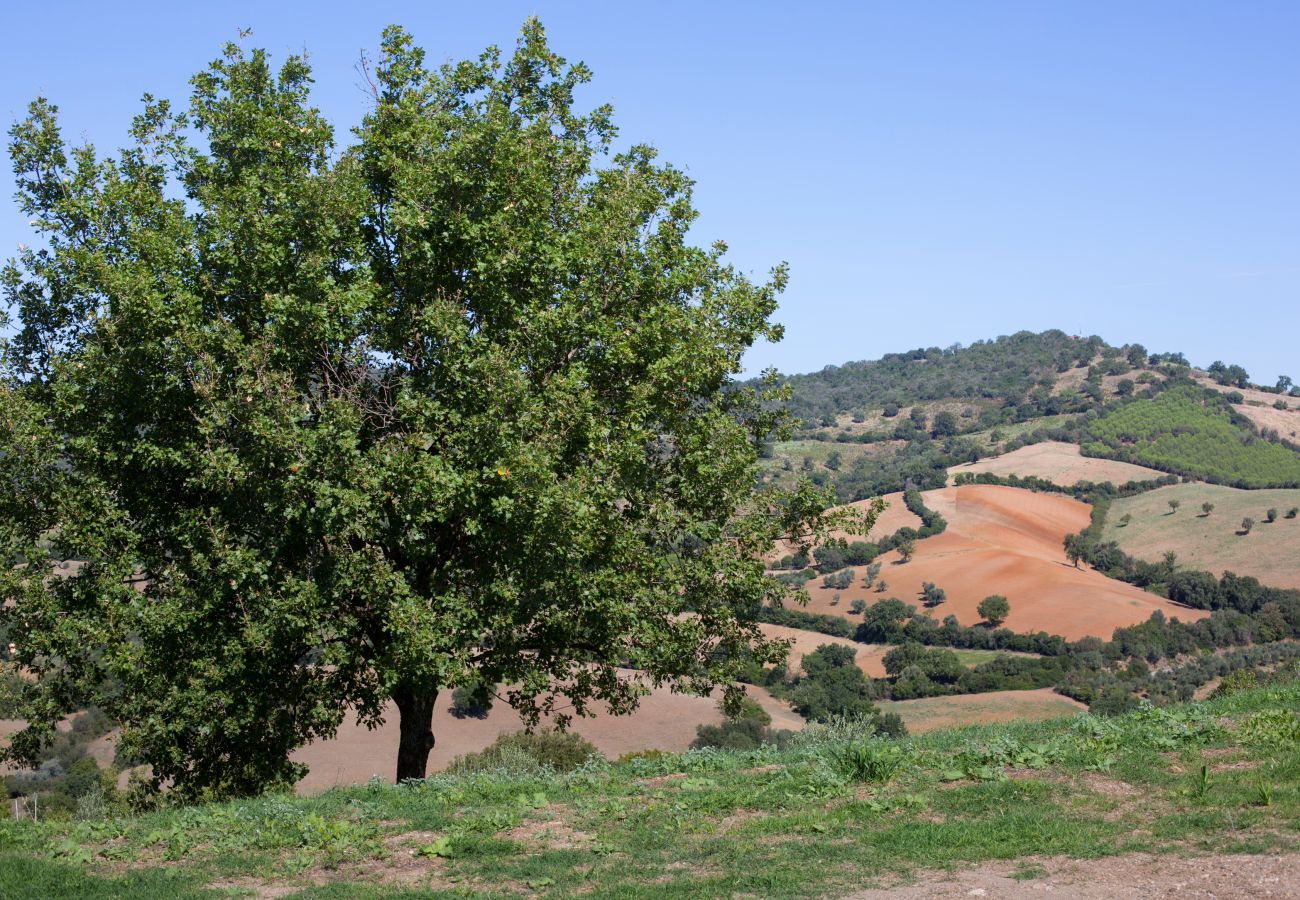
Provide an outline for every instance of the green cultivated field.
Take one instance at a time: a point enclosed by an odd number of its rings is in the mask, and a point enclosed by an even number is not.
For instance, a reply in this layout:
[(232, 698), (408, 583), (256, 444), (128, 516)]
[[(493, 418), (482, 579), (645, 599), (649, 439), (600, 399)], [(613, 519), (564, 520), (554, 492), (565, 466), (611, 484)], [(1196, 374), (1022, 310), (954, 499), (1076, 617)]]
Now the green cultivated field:
[[(1157, 562), (1166, 551), (1176, 552), (1180, 565), (1220, 573), (1230, 570), (1240, 575), (1252, 575), (1268, 586), (1300, 588), (1300, 518), (1284, 519), (1287, 510), (1300, 506), (1300, 489), (1244, 490), (1208, 484), (1195, 483), (1174, 485), (1112, 502), (1102, 539), (1117, 541), (1123, 550), (1141, 559)], [(1242, 520), (1248, 516), (1257, 522), (1248, 535), (1239, 534)], [(1269, 507), (1278, 509), (1278, 521), (1268, 524), (1264, 517)], [(1202, 503), (1212, 503), (1215, 509), (1207, 516), (1202, 513)], [(1169, 500), (1181, 502), (1177, 513), (1171, 512)], [(1133, 517), (1127, 526), (1120, 524), (1125, 513)]]
[(1200, 388), (1176, 387), (1159, 394), (1156, 398), (1132, 402), (1088, 425), (1093, 439), (1082, 444), (1084, 454), (1115, 458), (1179, 474), (1242, 487), (1300, 487), (1300, 454), (1283, 446), (1258, 439), (1250, 430), (1233, 422), (1226, 405), (1208, 405)]
[(850, 726), (812, 729), (786, 750), (651, 755), (615, 765), (599, 762), (564, 775), (523, 764), (461, 776), (441, 775), (400, 787), (376, 784), (304, 799), (286, 795), (82, 822), (0, 823), (0, 896), (167, 897), (243, 895), (350, 898), (475, 895), (489, 897), (804, 897), (843, 894), (868, 886), (898, 884), (925, 870), (1028, 857), (1094, 858), (1135, 852), (1277, 854), (1300, 847), (1300, 683), (1285, 682), (1206, 703), (1141, 711), (1119, 719), (1078, 718), (944, 731), (894, 742), (862, 737)]

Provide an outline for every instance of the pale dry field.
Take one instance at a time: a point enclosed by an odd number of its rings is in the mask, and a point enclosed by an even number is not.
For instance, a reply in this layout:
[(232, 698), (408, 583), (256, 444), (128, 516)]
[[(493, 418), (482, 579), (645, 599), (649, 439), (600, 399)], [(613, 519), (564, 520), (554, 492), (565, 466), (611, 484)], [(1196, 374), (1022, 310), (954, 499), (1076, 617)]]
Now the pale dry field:
[(1087, 710), (1086, 705), (1056, 693), (1049, 688), (1035, 690), (1003, 691), (879, 703), (882, 712), (897, 713), (902, 717), (910, 733), (917, 734), (940, 729), (1014, 721), (1036, 721), (1072, 715)]
[(1162, 477), (1165, 473), (1149, 468), (1120, 461), (1083, 457), (1077, 444), (1049, 441), (1025, 446), (1006, 454), (952, 467), (948, 471), (950, 478), (962, 473), (978, 474), (988, 473), (1003, 477), (1012, 475), (1040, 478), (1061, 486), (1072, 486), (1082, 481), (1099, 483), (1108, 481), (1116, 485), (1135, 480), (1148, 480)]
[[(1165, 552), (1175, 552), (1180, 565), (1221, 575), (1226, 571), (1253, 576), (1269, 587), (1300, 588), (1300, 518), (1284, 519), (1287, 509), (1300, 506), (1300, 490), (1244, 490), (1211, 484), (1193, 483), (1173, 485), (1112, 502), (1103, 537), (1118, 542), (1121, 548), (1142, 560), (1159, 561)], [(1248, 535), (1238, 534), (1244, 517), (1253, 518), (1257, 523)], [(1264, 521), (1269, 507), (1278, 509), (1278, 520), (1271, 524)], [(1208, 516), (1202, 514), (1201, 505), (1208, 502), (1215, 506)], [(1176, 513), (1171, 512), (1168, 502), (1174, 499), (1182, 504)], [(1120, 522), (1125, 513), (1133, 517), (1127, 526)]]
[[(949, 524), (945, 533), (918, 542), (913, 560), (903, 564), (895, 550), (880, 557), (888, 589), (881, 594), (864, 586), (861, 566), (851, 587), (837, 591), (821, 587), (820, 579), (809, 582), (810, 611), (847, 616), (851, 600), (859, 597), (870, 603), (892, 596), (921, 607), (922, 582), (932, 582), (946, 591), (947, 601), (930, 612), (937, 620), (953, 614), (962, 625), (978, 625), (977, 603), (989, 594), (1002, 594), (1009, 598), (1011, 612), (1004, 626), (1019, 632), (1046, 632), (1074, 640), (1090, 635), (1109, 640), (1116, 628), (1146, 621), (1155, 610), (1186, 621), (1202, 618), (1209, 612), (1186, 608), (1084, 567), (1074, 568), (1065, 559), (1061, 545), (1065, 534), (1083, 530), (1090, 521), (1090, 506), (1068, 497), (1000, 486), (970, 485), (925, 492), (925, 504), (944, 516)], [(838, 606), (830, 606), (834, 593), (842, 595)]]

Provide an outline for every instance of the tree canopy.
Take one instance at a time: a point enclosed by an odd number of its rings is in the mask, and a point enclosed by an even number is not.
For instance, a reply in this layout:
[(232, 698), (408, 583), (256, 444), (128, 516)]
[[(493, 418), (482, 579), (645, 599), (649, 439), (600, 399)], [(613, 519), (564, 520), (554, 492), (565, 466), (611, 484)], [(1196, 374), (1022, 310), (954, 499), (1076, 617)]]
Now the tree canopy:
[[(93, 700), (122, 724), (122, 747), (183, 796), (242, 794), (301, 776), (288, 754), (304, 742), (331, 736), (349, 708), (368, 726), (399, 710), (398, 778), (424, 776), (438, 691), (495, 684), (528, 721), (585, 713), (597, 702), (627, 713), (650, 681), (698, 691), (733, 682), (743, 659), (777, 660), (783, 648), (761, 638), (753, 612), (784, 588), (764, 577), (759, 555), (782, 535), (804, 548), (824, 530), (827, 498), (809, 486), (754, 497), (757, 451), (785, 419), (769, 408), (767, 384), (734, 385), (746, 348), (782, 333), (770, 320), (787, 274), (755, 284), (724, 261), (725, 245), (700, 250), (686, 236), (695, 217), (690, 179), (641, 144), (615, 154), (611, 109), (576, 110), (573, 92), (591, 76), (557, 56), (531, 19), (513, 51), (432, 68), (406, 31), (390, 27), (369, 78), (373, 104), (346, 148), (310, 100), (311, 69), (297, 56), (273, 71), (265, 52), (232, 45), (194, 80), (187, 110), (149, 96), (116, 158), (64, 142), (54, 104), (39, 98), (9, 134), (20, 205), (42, 239), (4, 269), (4, 294), (21, 327), (5, 349), (0, 418), (0, 550), (13, 564), (0, 574), (0, 617), (33, 680), (22, 699), (30, 727), (12, 741), (11, 758), (31, 760), (65, 711)], [(51, 578), (49, 561), (80, 562)]]

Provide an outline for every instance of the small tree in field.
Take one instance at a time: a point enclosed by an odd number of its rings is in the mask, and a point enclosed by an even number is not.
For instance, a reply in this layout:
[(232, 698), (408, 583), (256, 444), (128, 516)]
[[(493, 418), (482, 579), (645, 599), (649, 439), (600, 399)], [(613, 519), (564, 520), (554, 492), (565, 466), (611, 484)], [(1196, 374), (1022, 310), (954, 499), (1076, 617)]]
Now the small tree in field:
[(1067, 558), (1077, 569), (1084, 553), (1084, 542), (1081, 535), (1072, 533), (1066, 535), (1063, 541), (1063, 547)]
[(1293, 519), (1297, 518), (1297, 515), (1300, 515), (1300, 507), (1290, 507), (1285, 514), (1285, 518), (1289, 519)]
[(1177, 499), (1168, 499), (1168, 505), (1170, 509), (1172, 514), (1177, 512), (1181, 505), (1181, 501)]
[(1275, 508), (1269, 508), (1266, 512), (1266, 523), (1273, 523), (1277, 520), (1278, 514), (1278, 510)]
[(923, 601), (925, 606), (930, 607), (935, 607), (946, 601), (946, 592), (941, 588), (930, 582), (924, 582), (922, 587)]
[(1009, 614), (1009, 600), (1003, 595), (991, 595), (984, 598), (977, 607), (977, 612), (986, 622), (995, 627), (1001, 625)]
[(1121, 526), (1127, 527), (1131, 523), (1132, 519), (1132, 515), (1129, 513), (1125, 513), (1120, 519)]
[(1255, 523), (1252, 517), (1244, 517), (1241, 523), (1241, 534), (1249, 534)]
[(905, 563), (910, 561), (915, 552), (915, 540), (908, 538), (898, 544), (897, 548), (901, 561)]
[(1211, 514), (1215, 507), (1215, 504), (1211, 502), (1204, 502), (1201, 507), (1203, 517), (1207, 517)]
[[(41, 237), (3, 272), (4, 299), (21, 327), (6, 338), (0, 392), (0, 630), (18, 645), (17, 663), (32, 675), (20, 713), (29, 723), (0, 756), (31, 764), (69, 711), (94, 702), (121, 725), (122, 750), (145, 761), (179, 799), (253, 793), (301, 777), (289, 754), (306, 741), (332, 736), (349, 710), (367, 727), (398, 718), (397, 779), (423, 778), (434, 741), (431, 716), (439, 693), (468, 685), (504, 685), (500, 696), (530, 724), (594, 711), (632, 712), (651, 680), (700, 694), (721, 683), (733, 705), (748, 661), (778, 662), (784, 650), (762, 636), (754, 612), (785, 589), (764, 573), (761, 558), (784, 535), (803, 553), (834, 524), (828, 495), (809, 486), (755, 496), (759, 447), (785, 430), (767, 379), (750, 388), (735, 383), (748, 348), (781, 332), (771, 321), (786, 272), (756, 284), (724, 261), (724, 244), (701, 250), (687, 240), (696, 215), (690, 179), (639, 143), (614, 155), (611, 109), (574, 106), (589, 70), (557, 57), (532, 19), (512, 52), (433, 67), (401, 28), (385, 31), (367, 113), (345, 149), (310, 99), (311, 71), (301, 56), (272, 71), (265, 52), (233, 45), (196, 77), (185, 113), (148, 96), (117, 159), (64, 143), (55, 106), (40, 98), (9, 131), (18, 203)], [(85, 559), (79, 570), (51, 579), (46, 564)]]

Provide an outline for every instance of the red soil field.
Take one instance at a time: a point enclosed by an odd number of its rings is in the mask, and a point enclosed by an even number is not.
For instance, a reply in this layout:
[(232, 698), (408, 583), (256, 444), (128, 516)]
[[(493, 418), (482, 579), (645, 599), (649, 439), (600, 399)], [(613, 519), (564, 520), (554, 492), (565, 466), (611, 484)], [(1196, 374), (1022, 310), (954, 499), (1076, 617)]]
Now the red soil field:
[[(716, 696), (712, 698), (673, 694), (665, 687), (643, 698), (637, 713), (619, 718), (604, 713), (571, 722), (570, 730), (587, 738), (607, 757), (615, 758), (624, 753), (648, 749), (659, 749), (678, 752), (686, 750), (696, 736), (696, 725), (722, 722)], [(296, 786), (300, 793), (317, 793), (336, 785), (363, 783), (376, 774), (390, 782), (394, 775), (398, 736), (397, 712), (389, 703), (384, 726), (369, 732), (349, 715), (334, 739), (309, 745), (292, 754), (294, 759), (309, 764), (310, 773)], [(511, 708), (499, 703), (485, 719), (457, 718), (450, 713), (451, 692), (442, 692), (436, 704), (433, 727), (436, 743), (429, 760), (430, 772), (443, 769), (457, 756), (486, 748), (499, 734), (522, 730), (523, 724)], [(788, 705), (757, 688), (747, 685), (747, 691), (772, 717), (772, 727), (797, 730), (805, 723)]]
[[(947, 601), (930, 612), (937, 619), (953, 614), (965, 626), (980, 622), (976, 607), (982, 598), (993, 593), (1007, 596), (1012, 610), (1004, 626), (1019, 632), (1045, 631), (1073, 640), (1089, 635), (1109, 639), (1116, 628), (1143, 622), (1157, 609), (1186, 621), (1204, 618), (1209, 612), (1183, 607), (1084, 567), (1076, 569), (1065, 560), (1062, 548), (1064, 534), (1080, 531), (1089, 524), (1090, 506), (1067, 497), (999, 486), (971, 485), (925, 492), (925, 504), (945, 517), (949, 528), (942, 534), (918, 542), (912, 561), (902, 564), (896, 551), (881, 555), (882, 576), (888, 583), (888, 590), (879, 594), (863, 585), (863, 567), (853, 585), (840, 592), (821, 587), (820, 578), (809, 582), (810, 611), (842, 615), (855, 597), (871, 603), (892, 596), (920, 606), (921, 582), (931, 582), (946, 590)], [(834, 592), (842, 595), (838, 608), (829, 604)]]

